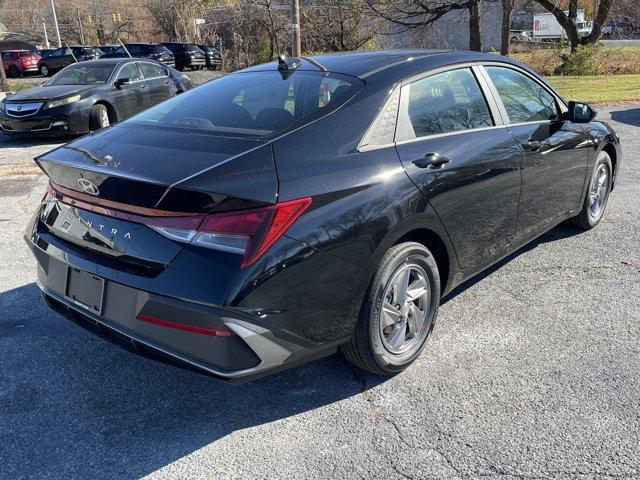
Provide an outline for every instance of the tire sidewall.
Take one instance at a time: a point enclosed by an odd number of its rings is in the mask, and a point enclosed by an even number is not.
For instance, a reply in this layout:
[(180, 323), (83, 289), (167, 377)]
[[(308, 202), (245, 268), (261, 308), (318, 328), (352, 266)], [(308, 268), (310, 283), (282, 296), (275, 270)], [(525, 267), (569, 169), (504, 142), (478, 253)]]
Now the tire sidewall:
[[(418, 244), (411, 244), (396, 255), (384, 266), (381, 275), (376, 275), (376, 284), (372, 286), (372, 301), (369, 316), (369, 338), (375, 360), (380, 368), (388, 372), (398, 372), (404, 369), (418, 357), (424, 348), (427, 340), (435, 324), (440, 296), (440, 281), (436, 263), (428, 250)], [(425, 272), (428, 277), (431, 291), (431, 300), (427, 317), (428, 331), (421, 345), (413, 353), (409, 352), (402, 354), (393, 354), (386, 349), (380, 337), (379, 326), (381, 308), (384, 297), (386, 286), (397, 270), (403, 265), (412, 263), (420, 266)]]
[[(604, 216), (610, 195), (613, 178), (613, 172), (611, 160), (607, 152), (601, 151), (598, 156), (589, 179), (585, 202), (586, 214), (587, 220), (591, 227), (598, 224)], [(591, 215), (589, 193), (590, 195), (591, 184), (599, 168), (603, 163), (607, 169), (608, 176), (607, 195), (603, 204), (600, 215), (596, 218)]]
[(45, 76), (45, 77), (49, 75), (50, 74), (50, 70), (46, 65), (42, 65), (40, 68), (40, 71), (41, 75)]

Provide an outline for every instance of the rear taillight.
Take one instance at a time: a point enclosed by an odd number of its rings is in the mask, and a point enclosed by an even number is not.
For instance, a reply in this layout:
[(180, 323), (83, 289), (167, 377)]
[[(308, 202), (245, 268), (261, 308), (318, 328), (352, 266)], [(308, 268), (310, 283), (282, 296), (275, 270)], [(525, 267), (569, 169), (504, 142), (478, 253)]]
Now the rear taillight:
[[(243, 255), (241, 266), (245, 267), (254, 263), (272, 245), (277, 241), (298, 217), (306, 210), (311, 203), (311, 198), (303, 198), (265, 207), (235, 212), (207, 215), (197, 229), (191, 228), (186, 225), (180, 225), (182, 218), (171, 218), (155, 219), (144, 224), (171, 239), (207, 248)], [(161, 225), (157, 220), (163, 221)]]
[(241, 268), (251, 265), (275, 243), (302, 213), (308, 208), (312, 201), (309, 197), (284, 202), (259, 208), (215, 214), (192, 214), (166, 211), (149, 208), (127, 205), (100, 198), (96, 198), (49, 183), (48, 188), (43, 201), (57, 200), (69, 205), (104, 215), (144, 225), (172, 240), (198, 246), (242, 255)]

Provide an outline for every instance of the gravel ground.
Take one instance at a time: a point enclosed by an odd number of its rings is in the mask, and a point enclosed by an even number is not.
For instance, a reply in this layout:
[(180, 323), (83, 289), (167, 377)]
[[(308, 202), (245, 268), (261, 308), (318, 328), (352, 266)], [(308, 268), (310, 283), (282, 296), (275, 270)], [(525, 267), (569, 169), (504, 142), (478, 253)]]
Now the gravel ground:
[(20, 237), (29, 215), (42, 193), (45, 179), (35, 174), (29, 158), (55, 145), (0, 139), (0, 363), (0, 478), (206, 477), (211, 478), (532, 478), (640, 478), (640, 349), (638, 320), (640, 316), (640, 170), (634, 153), (640, 150), (640, 105), (609, 108), (600, 115), (612, 119), (627, 151), (618, 185), (611, 198), (606, 216), (599, 227), (587, 233), (560, 226), (456, 291), (441, 307), (439, 322), (424, 355), (404, 373), (387, 380), (359, 372), (335, 356), (237, 387), (134, 356), (94, 337), (44, 308), (35, 284), (35, 262)]

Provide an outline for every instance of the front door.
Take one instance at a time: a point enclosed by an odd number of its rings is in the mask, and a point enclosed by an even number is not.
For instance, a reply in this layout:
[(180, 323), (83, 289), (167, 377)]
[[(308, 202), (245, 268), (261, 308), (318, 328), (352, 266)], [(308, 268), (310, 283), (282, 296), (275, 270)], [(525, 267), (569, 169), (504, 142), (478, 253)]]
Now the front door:
[(160, 65), (149, 62), (140, 62), (140, 67), (148, 86), (146, 101), (147, 108), (157, 104), (171, 97), (173, 85), (167, 74), (167, 69)]
[(146, 84), (136, 62), (131, 62), (122, 66), (122, 67), (116, 79), (128, 79), (131, 83), (120, 86), (118, 91), (116, 92), (114, 101), (119, 121), (127, 118), (145, 109)]
[(523, 151), (522, 190), (518, 220), (518, 235), (525, 237), (550, 224), (570, 211), (576, 209), (580, 204), (586, 173), (589, 147), (584, 130), (580, 125), (561, 120), (562, 114), (561, 105), (552, 93), (530, 76), (511, 68), (500, 66), (485, 66), (485, 70), (503, 105), (508, 121), (508, 127)]
[(488, 103), (471, 68), (459, 68), (425, 77), (403, 87), (396, 139), (398, 152), (406, 172), (427, 198), (441, 219), (454, 245), (461, 266), (468, 271), (479, 269), (506, 251), (515, 234), (520, 190), (520, 171), (522, 155), (513, 137), (506, 127), (497, 125)]

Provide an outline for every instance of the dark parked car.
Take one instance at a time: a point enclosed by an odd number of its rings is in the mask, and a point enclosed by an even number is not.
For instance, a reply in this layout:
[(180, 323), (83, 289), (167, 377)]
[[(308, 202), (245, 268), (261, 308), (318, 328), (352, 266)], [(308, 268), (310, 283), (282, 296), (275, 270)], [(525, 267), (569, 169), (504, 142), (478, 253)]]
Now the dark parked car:
[(122, 49), (121, 45), (117, 44), (112, 44), (114, 45), (103, 45), (95, 47), (92, 47), (98, 49), (104, 54), (101, 58), (105, 57), (107, 55), (115, 53), (118, 49)]
[(82, 46), (72, 46), (70, 47), (62, 47), (57, 49), (49, 56), (41, 58), (38, 62), (38, 71), (44, 76), (48, 76), (73, 63), (97, 59), (102, 56), (102, 52), (97, 48)]
[(206, 59), (205, 54), (198, 46), (194, 44), (174, 42), (166, 42), (161, 44), (171, 51), (173, 53), (175, 61), (175, 68), (180, 71), (181, 71), (188, 67), (194, 70), (201, 69), (206, 66)]
[(214, 46), (208, 45), (197, 45), (205, 54), (206, 66), (209, 70), (213, 70), (220, 69), (222, 65), (222, 55), (220, 50)]
[(38, 71), (37, 65), (39, 57), (37, 54), (24, 50), (11, 50), (2, 52), (2, 63), (6, 73), (9, 77), (16, 78), (28, 73), (34, 73)]
[(126, 118), (191, 88), (191, 82), (185, 75), (155, 61), (134, 59), (108, 59), (82, 62), (68, 66), (46, 82), (43, 86), (20, 91), (5, 98), (0, 104), (0, 126), (4, 132), (11, 135), (28, 134), (80, 134), (99, 129)]
[(51, 48), (44, 48), (46, 49), (41, 49), (36, 51), (36, 55), (37, 54), (42, 58), (48, 57), (52, 55), (55, 51), (57, 49)]
[[(148, 58), (156, 60), (170, 66), (175, 67), (175, 62), (173, 53), (162, 45), (158, 45), (146, 43), (127, 43), (125, 46), (131, 56), (138, 58)], [(123, 47), (119, 46), (115, 51), (111, 52), (102, 58), (110, 58), (129, 57), (129, 56)]]
[(396, 374), (418, 358), (434, 325), (440, 299), (458, 285), (566, 219), (586, 230), (600, 222), (621, 164), (619, 137), (585, 104), (564, 101), (541, 77), (514, 60), (491, 54), (464, 52), (390, 51), (317, 56), (260, 65), (219, 78), (122, 122), (37, 157), (36, 162), (50, 178), (49, 190), (27, 230), (26, 239), (38, 261), (38, 283), (49, 306), (69, 319), (134, 351), (178, 362), (221, 379), (244, 380), (342, 350), (353, 364), (378, 374)]

